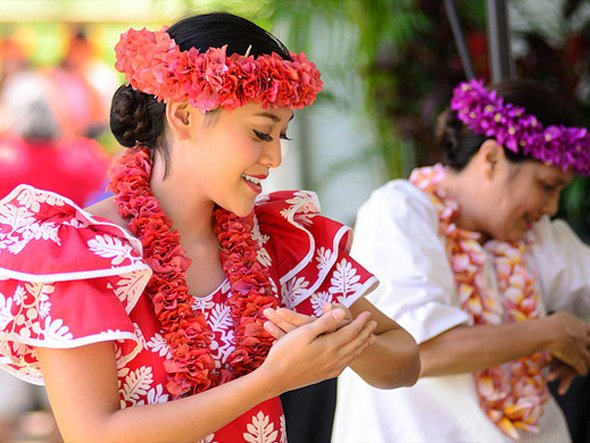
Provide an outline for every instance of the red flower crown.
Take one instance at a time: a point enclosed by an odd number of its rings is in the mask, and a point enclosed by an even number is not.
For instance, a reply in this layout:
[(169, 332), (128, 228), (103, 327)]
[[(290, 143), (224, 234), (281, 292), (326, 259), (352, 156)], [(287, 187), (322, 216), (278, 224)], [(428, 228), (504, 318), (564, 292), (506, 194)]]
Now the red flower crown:
[(298, 109), (313, 103), (323, 84), (316, 66), (303, 54), (290, 53), (291, 60), (286, 60), (277, 54), (254, 56), (234, 54), (226, 55), (227, 45), (220, 48), (209, 48), (205, 53), (193, 48), (183, 52), (165, 29), (154, 32), (145, 29), (139, 30), (130, 29), (122, 34), (115, 48), (117, 61), (114, 67), (124, 75), (132, 87), (146, 93), (152, 94), (160, 101), (185, 101), (204, 112), (218, 108), (233, 109), (251, 102), (261, 102), (263, 106), (286, 107)]

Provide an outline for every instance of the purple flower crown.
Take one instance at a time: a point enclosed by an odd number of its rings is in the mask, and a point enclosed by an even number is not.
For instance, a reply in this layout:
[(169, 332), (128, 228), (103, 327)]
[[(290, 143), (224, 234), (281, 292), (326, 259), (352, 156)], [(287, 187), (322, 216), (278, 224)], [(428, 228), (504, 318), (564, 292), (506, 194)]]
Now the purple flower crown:
[(460, 83), (453, 92), (450, 108), (456, 112), (458, 119), (476, 133), (491, 137), (507, 149), (525, 156), (534, 158), (546, 164), (559, 167), (563, 170), (570, 170), (579, 175), (590, 175), (590, 134), (586, 128), (568, 127), (561, 125), (552, 125), (545, 128), (534, 115), (527, 114), (524, 108), (507, 102), (493, 90), (489, 91), (484, 87), (482, 80), (473, 80)]

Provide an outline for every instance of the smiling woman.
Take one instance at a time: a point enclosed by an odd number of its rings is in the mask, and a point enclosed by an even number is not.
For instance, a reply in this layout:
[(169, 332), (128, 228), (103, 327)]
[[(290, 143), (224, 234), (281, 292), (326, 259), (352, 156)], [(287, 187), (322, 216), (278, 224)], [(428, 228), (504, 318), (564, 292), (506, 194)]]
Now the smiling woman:
[(378, 391), (362, 384), (346, 370), (340, 380), (334, 442), (381, 441), (396, 442), (469, 441), (508, 442), (525, 436), (527, 441), (570, 441), (565, 421), (547, 389), (547, 381), (560, 378), (560, 391), (564, 393), (576, 374), (586, 374), (590, 364), (590, 325), (572, 314), (587, 318), (590, 314), (590, 251), (563, 222), (549, 220), (556, 213), (560, 192), (571, 181), (574, 174), (590, 174), (590, 135), (585, 128), (573, 127), (574, 119), (566, 104), (540, 85), (522, 80), (503, 81), (488, 91), (479, 80), (463, 83), (455, 89), (450, 109), (439, 118), (439, 141), (447, 154), (446, 164), (415, 169), (409, 180), (396, 180), (375, 191), (359, 211), (352, 255), (382, 279), (382, 286), (368, 298), (410, 331), (419, 344), (422, 365), (421, 378), (413, 388), (395, 391)]
[(45, 383), (59, 428), (65, 441), (246, 442), (285, 442), (288, 434), (279, 394), (335, 377), (349, 365), (370, 383), (386, 389), (414, 383), (420, 370), (416, 343), (408, 333), (362, 298), (375, 286), (376, 279), (348, 255), (351, 229), (318, 214), (317, 196), (307, 191), (286, 191), (262, 195), (263, 180), (281, 163), (281, 140), (285, 138), (294, 111), (312, 103), (322, 87), (319, 71), (303, 54), (290, 53), (276, 38), (249, 21), (229, 14), (218, 13), (189, 17), (162, 31), (128, 30), (117, 45), (117, 67), (130, 82), (116, 91), (111, 106), (111, 130), (127, 151), (112, 164), (110, 186), (115, 195), (85, 210), (59, 195), (27, 186), (16, 187), (0, 204), (0, 366), (33, 383)]

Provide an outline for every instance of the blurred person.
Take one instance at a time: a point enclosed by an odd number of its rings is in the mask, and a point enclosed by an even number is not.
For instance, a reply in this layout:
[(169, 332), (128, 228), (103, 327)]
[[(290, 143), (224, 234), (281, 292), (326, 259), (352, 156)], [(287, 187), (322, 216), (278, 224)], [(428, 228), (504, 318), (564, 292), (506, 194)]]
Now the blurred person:
[(119, 84), (119, 79), (114, 70), (100, 59), (96, 50), (96, 44), (89, 38), (87, 28), (83, 25), (76, 25), (69, 30), (66, 52), (59, 66), (48, 70), (47, 75), (53, 86), (47, 95), (63, 133), (65, 137), (78, 136), (96, 138), (108, 130), (108, 119), (110, 100)]
[(281, 165), (281, 146), (295, 111), (313, 103), (322, 86), (319, 71), (304, 55), (290, 52), (278, 39), (250, 21), (230, 14), (219, 13), (190, 16), (161, 31), (128, 30), (116, 45), (117, 66), (130, 83), (119, 88), (112, 100), (110, 127), (118, 141), (128, 150), (112, 165), (110, 185), (115, 195), (84, 210), (57, 194), (22, 185), (0, 202), (0, 365), (35, 383), (45, 383), (58, 425), (65, 441), (246, 442), (286, 442), (285, 420), (279, 394), (337, 376), (349, 364), (371, 384), (390, 389), (414, 383), (419, 371), (417, 347), (410, 335), (364, 299), (377, 280), (348, 256), (351, 229), (320, 215), (316, 195), (303, 191), (284, 191), (263, 195), (263, 183), (271, 169)]
[(27, 70), (29, 66), (28, 54), (22, 44), (13, 36), (8, 35), (0, 39), (0, 89), (3, 83), (12, 76), (20, 72)]
[(389, 391), (373, 389), (347, 370), (340, 377), (333, 442), (512, 442), (569, 442), (570, 437), (564, 416), (547, 388), (547, 381), (559, 380), (558, 393), (564, 393), (576, 375), (586, 375), (590, 364), (590, 324), (584, 320), (590, 316), (590, 250), (562, 220), (550, 220), (557, 210), (560, 193), (571, 181), (575, 174), (590, 175), (590, 133), (575, 124), (574, 111), (557, 96), (538, 84), (523, 80), (506, 80), (488, 89), (479, 81), (462, 82), (454, 91), (451, 106), (440, 118), (437, 134), (446, 154), (445, 164), (415, 169), (409, 180), (394, 180), (377, 189), (359, 209), (352, 252), (353, 257), (377, 275), (382, 284), (368, 299), (411, 332), (419, 345), (422, 368), (419, 381), (413, 387)]
[(47, 99), (47, 91), (51, 86), (43, 75), (32, 71), (28, 71), (14, 76), (5, 84), (0, 96), (0, 110), (9, 122), (6, 133), (0, 139), (0, 196), (4, 196), (19, 184), (27, 184), (51, 191), (57, 192), (73, 200), (76, 204), (84, 205), (105, 187), (109, 157), (95, 140), (80, 136), (68, 138), (63, 137), (54, 113)]

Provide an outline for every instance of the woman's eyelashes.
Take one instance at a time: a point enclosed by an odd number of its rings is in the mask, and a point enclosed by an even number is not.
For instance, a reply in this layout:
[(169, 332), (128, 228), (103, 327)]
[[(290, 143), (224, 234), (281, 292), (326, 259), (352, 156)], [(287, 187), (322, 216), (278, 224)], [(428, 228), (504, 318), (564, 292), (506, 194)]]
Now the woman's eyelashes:
[[(260, 131), (254, 129), (252, 130), (255, 136), (260, 140), (266, 142), (272, 142), (274, 139), (270, 134)], [(287, 141), (293, 140), (286, 135), (288, 134), (280, 134), (280, 138), (284, 140), (289, 140)]]

